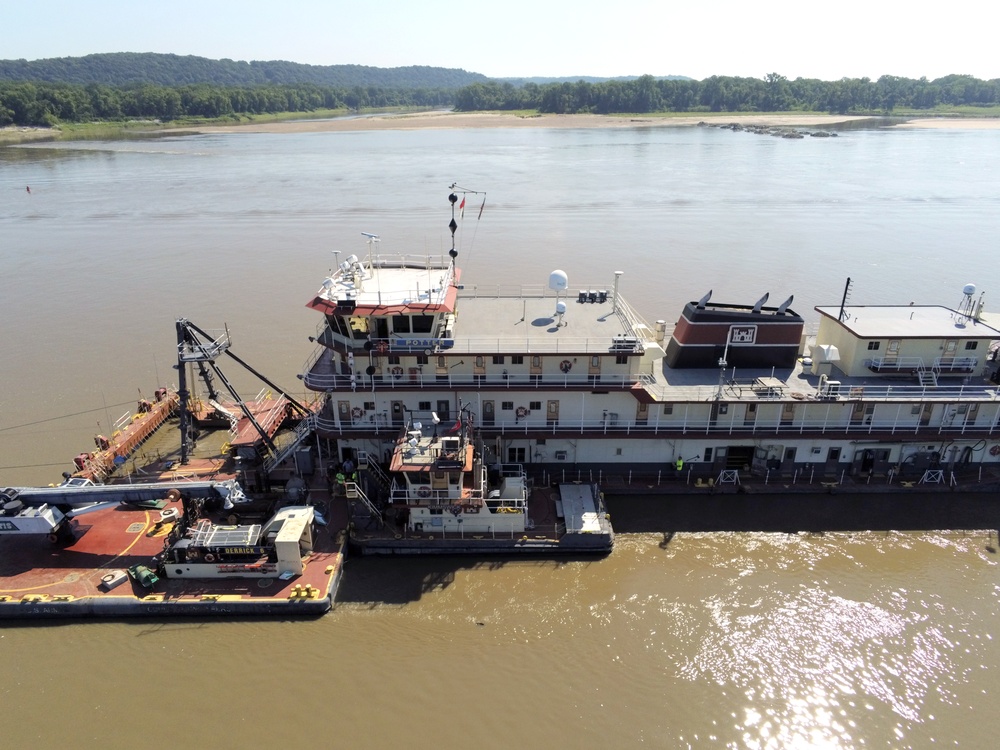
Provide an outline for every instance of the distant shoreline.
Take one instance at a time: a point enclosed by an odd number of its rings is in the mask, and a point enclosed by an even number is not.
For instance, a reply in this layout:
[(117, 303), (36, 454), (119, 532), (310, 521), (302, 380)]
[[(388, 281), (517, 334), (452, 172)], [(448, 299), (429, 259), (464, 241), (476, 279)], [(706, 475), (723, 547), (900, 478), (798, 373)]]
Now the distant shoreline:
[[(631, 115), (625, 116), (586, 114), (555, 115), (525, 115), (512, 113), (427, 111), (412, 113), (390, 113), (317, 119), (292, 119), (212, 125), (208, 124), (160, 126), (153, 131), (161, 134), (200, 133), (205, 134), (244, 133), (301, 133), (441, 129), (536, 128), (631, 128), (692, 127), (703, 123), (715, 127), (737, 123), (745, 127), (828, 128), (847, 122), (880, 119), (878, 115), (709, 113), (675, 115)], [(1000, 118), (934, 117), (917, 117), (910, 119), (902, 119), (891, 127), (906, 128), (989, 130), (1000, 129)], [(18, 126), (0, 127), (0, 146), (60, 137), (59, 132), (50, 128)], [(117, 125), (122, 131), (140, 132), (134, 122), (132, 127)], [(105, 123), (109, 133), (116, 132), (116, 123)], [(72, 140), (74, 136), (68, 133), (62, 138)]]
[[(182, 129), (189, 132), (208, 133), (291, 133), (464, 128), (624, 128), (647, 127), (691, 127), (703, 122), (713, 126), (735, 123), (768, 127), (828, 127), (847, 122), (879, 118), (865, 115), (793, 114), (698, 114), (675, 116), (616, 116), (589, 114), (527, 116), (503, 113), (438, 112), (396, 113), (348, 118), (337, 118), (321, 120), (296, 120), (230, 125), (201, 125)], [(1000, 118), (913, 118), (894, 127), (966, 129), (1000, 129)]]

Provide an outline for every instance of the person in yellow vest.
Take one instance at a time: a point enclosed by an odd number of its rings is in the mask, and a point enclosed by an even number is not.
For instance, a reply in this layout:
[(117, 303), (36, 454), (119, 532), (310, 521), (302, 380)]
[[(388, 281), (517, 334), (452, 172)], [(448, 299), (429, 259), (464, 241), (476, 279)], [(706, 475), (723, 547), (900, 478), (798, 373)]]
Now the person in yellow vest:
[(678, 457), (676, 461), (675, 466), (676, 471), (679, 475), (683, 470), (684, 462), (683, 458)]

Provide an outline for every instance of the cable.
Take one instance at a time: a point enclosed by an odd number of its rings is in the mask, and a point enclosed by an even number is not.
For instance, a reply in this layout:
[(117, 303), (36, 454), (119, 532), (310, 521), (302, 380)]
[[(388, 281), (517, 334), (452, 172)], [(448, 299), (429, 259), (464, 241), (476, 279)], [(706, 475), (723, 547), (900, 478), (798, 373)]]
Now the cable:
[(133, 403), (134, 400), (110, 405), (83, 411), (35, 421), (6, 427), (0, 427), (0, 432), (12, 430), (30, 426), (33, 426), (57, 420), (79, 416), (90, 413), (105, 411), (108, 408), (115, 408)]

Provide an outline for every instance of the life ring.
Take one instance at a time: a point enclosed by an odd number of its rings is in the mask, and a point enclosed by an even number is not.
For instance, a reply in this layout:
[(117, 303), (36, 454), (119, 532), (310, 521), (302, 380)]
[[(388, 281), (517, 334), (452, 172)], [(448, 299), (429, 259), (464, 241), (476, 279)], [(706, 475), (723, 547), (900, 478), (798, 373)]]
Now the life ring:
[(527, 416), (527, 410), (524, 406), (519, 406), (516, 410), (516, 415), (519, 419)]
[(989, 452), (992, 456), (996, 456), (1000, 455), (1000, 444), (991, 447)]
[(391, 369), (391, 373), (394, 378), (398, 379), (402, 376), (404, 371), (402, 367), (396, 366)]
[(461, 515), (462, 511), (462, 510), (461, 506), (455, 505), (456, 506), (451, 506), (450, 510), (453, 515), (457, 516)]
[(572, 362), (569, 360), (563, 360), (559, 366), (560, 370), (564, 373), (568, 373), (572, 368)]
[(216, 559), (214, 554), (210, 553), (206, 553), (203, 558), (205, 562), (209, 563), (213, 563)]
[(426, 486), (421, 486), (417, 491), (418, 497), (423, 498), (429, 498), (431, 495), (431, 489)]
[(354, 407), (351, 412), (351, 414), (353, 419), (359, 419), (364, 416), (364, 410), (360, 407)]

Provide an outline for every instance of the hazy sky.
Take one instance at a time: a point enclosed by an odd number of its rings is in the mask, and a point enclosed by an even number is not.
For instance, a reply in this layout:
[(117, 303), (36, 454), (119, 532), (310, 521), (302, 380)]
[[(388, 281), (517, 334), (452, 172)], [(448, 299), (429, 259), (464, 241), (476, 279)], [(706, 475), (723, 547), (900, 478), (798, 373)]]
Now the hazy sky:
[(995, 39), (1000, 12), (991, 2), (960, 0), (937, 4), (891, 0), (706, 0), (635, 0), (615, 3), (595, 0), (265, 0), (44, 0), (40, 2), (0, 0), (0, 59), (36, 59), (119, 51), (171, 53), (240, 60), (283, 60), (320, 65), (353, 64), (381, 67), (423, 65), (463, 69), (493, 77), (561, 76), (684, 75), (699, 79), (714, 75), (762, 77), (768, 73), (828, 80), (889, 74), (914, 78), (966, 73), (983, 79), (1000, 78), (1000, 60)]

